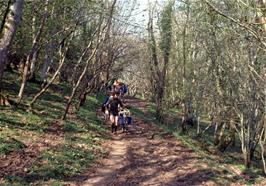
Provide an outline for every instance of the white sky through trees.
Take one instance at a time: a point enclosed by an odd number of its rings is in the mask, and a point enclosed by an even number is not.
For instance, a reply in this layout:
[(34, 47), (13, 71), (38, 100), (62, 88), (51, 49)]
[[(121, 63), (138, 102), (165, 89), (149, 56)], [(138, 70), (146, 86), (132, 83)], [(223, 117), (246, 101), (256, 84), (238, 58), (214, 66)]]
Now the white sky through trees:
[(148, 20), (149, 16), (149, 3), (153, 3), (151, 4), (158, 3), (160, 7), (160, 4), (164, 1), (162, 0), (136, 0), (136, 6), (134, 11), (133, 12), (133, 19), (135, 24), (140, 26), (142, 31), (142, 32), (147, 29)]
[[(149, 3), (155, 4), (153, 3), (158, 3), (157, 6), (159, 5), (160, 8), (161, 2), (164, 0), (136, 0), (134, 5), (134, 9), (132, 13), (131, 12), (131, 17), (129, 23), (130, 27), (128, 31), (133, 34), (141, 35), (145, 34), (147, 27), (149, 16)], [(129, 6), (133, 5), (130, 2), (130, 4)], [(133, 2), (135, 1), (133, 0), (130, 1)], [(130, 10), (130, 7), (126, 7), (129, 8)], [(120, 1), (123, 2), (123, 0)]]
[(137, 4), (136, 8), (137, 7), (136, 11), (135, 11), (137, 15), (135, 17), (137, 22), (142, 23), (142, 22), (146, 22), (147, 19), (148, 21), (148, 0), (137, 0)]

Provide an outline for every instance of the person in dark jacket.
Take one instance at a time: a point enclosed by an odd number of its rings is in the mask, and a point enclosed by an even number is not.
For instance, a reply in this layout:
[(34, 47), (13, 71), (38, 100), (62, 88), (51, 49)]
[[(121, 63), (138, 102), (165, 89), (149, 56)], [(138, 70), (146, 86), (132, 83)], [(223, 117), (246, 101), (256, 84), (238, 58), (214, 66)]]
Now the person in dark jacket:
[(109, 108), (110, 119), (111, 123), (112, 133), (117, 131), (118, 125), (119, 112), (119, 108), (123, 108), (123, 105), (121, 101), (118, 97), (119, 95), (117, 93), (113, 93), (113, 99), (109, 100), (107, 104)]

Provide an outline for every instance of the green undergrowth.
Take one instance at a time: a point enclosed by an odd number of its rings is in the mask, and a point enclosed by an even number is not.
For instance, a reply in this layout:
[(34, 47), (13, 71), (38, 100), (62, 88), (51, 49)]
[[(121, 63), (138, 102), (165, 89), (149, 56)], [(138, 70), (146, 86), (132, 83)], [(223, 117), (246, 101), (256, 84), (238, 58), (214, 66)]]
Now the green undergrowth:
[(8, 138), (4, 139), (5, 138), (0, 137), (0, 155), (6, 155), (15, 150), (19, 151), (24, 148), (25, 148), (25, 145), (19, 141), (16, 140), (12, 138)]
[[(22, 154), (18, 157), (23, 157), (26, 151), (30, 151), (34, 154), (32, 162), (25, 167), (16, 167), (16, 163), (12, 164), (17, 171), (11, 174), (6, 174), (0, 181), (0, 185), (63, 185), (71, 181), (85, 170), (89, 168), (94, 159), (107, 153), (101, 147), (102, 142), (108, 137), (106, 129), (103, 127), (102, 122), (98, 119), (96, 111), (103, 99), (103, 95), (94, 95), (88, 96), (84, 106), (78, 111), (73, 108), (65, 121), (61, 121), (66, 102), (65, 96), (70, 95), (70, 90), (66, 84), (55, 84), (35, 103), (33, 112), (29, 112), (26, 105), (30, 102), (33, 97), (40, 89), (40, 85), (32, 83), (27, 83), (25, 95), (22, 104), (15, 108), (0, 106), (0, 161), (8, 160), (10, 155), (10, 161), (12, 160), (11, 154)], [(4, 89), (3, 94), (7, 95), (14, 100), (19, 89), (19, 81), (16, 80), (17, 74), (8, 74), (4, 80)], [(41, 145), (45, 146), (41, 149), (36, 148)]]
[(50, 149), (42, 154), (39, 161), (33, 165), (30, 169), (27, 177), (27, 181), (30, 182), (38, 180), (47, 180), (51, 179), (63, 180), (69, 177), (74, 176), (79, 173), (83, 170), (86, 169), (93, 159), (94, 155), (90, 149), (85, 149), (86, 145), (78, 147), (70, 144), (66, 141), (68, 143), (58, 145), (55, 149)]
[(145, 113), (138, 108), (134, 107), (131, 107), (130, 110), (133, 115), (134, 113), (134, 116), (140, 118), (142, 121), (147, 122), (153, 121), (156, 122), (155, 113), (155, 108), (154, 104), (150, 103), (147, 103), (146, 107), (147, 111), (146, 113)]
[[(213, 140), (211, 132), (205, 134), (199, 137), (197, 135), (196, 126), (188, 126), (188, 133), (184, 134), (180, 131), (179, 126), (181, 122), (180, 113), (180, 109), (176, 108), (165, 112), (166, 119), (162, 122), (157, 121), (155, 117), (156, 106), (152, 103), (147, 103), (145, 113), (137, 108), (131, 108), (131, 111), (135, 117), (142, 119), (146, 123), (150, 123), (151, 121), (164, 131), (173, 134), (173, 136), (185, 146), (193, 151), (198, 157), (199, 161), (207, 165), (209, 170), (213, 173), (209, 175), (209, 180), (213, 181), (219, 185), (226, 185), (235, 184), (239, 183), (249, 185), (262, 181), (266, 177), (263, 177), (260, 169), (256, 167), (252, 167), (250, 170), (246, 170), (243, 165), (240, 148), (240, 146), (230, 147), (226, 152), (222, 153), (217, 150), (213, 144)], [(201, 121), (200, 126), (202, 131), (210, 124), (205, 121)], [(207, 168), (199, 165), (195, 165), (198, 169), (203, 170)], [(238, 172), (242, 172), (239, 176)], [(160, 135), (160, 132), (157, 133)]]

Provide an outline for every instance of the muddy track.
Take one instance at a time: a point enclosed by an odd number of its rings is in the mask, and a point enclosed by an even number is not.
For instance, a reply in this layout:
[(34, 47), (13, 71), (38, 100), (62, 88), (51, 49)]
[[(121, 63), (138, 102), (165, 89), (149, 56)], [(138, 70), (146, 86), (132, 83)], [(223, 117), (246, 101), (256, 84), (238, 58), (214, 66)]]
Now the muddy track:
[[(207, 165), (198, 162), (199, 157), (190, 150), (182, 145), (171, 135), (157, 129), (156, 126), (151, 123), (145, 123), (140, 119), (133, 116), (135, 124), (129, 127), (130, 132), (126, 134), (120, 132), (116, 135), (112, 135), (112, 139), (105, 144), (105, 148), (109, 150), (109, 155), (104, 159), (99, 162), (84, 175), (83, 179), (80, 179), (70, 185), (103, 186), (112, 185), (116, 186), (151, 185), (217, 185), (209, 179), (214, 173), (213, 171), (209, 170)], [(130, 99), (128, 104), (145, 111), (145, 102), (134, 99)]]

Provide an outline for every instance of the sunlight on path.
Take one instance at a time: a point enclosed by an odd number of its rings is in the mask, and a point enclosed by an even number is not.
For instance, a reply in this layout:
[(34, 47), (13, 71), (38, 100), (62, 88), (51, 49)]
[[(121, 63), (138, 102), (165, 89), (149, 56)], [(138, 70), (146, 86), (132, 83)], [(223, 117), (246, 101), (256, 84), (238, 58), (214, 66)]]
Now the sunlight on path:
[[(154, 185), (158, 186), (165, 185), (217, 185), (209, 177), (214, 173), (203, 164), (198, 164), (199, 157), (189, 149), (186, 148), (171, 135), (162, 131), (158, 137), (151, 137), (153, 134), (158, 133), (158, 129), (150, 123), (145, 123), (139, 118), (133, 116), (134, 120), (134, 126), (129, 127), (129, 133), (127, 134), (119, 132), (117, 135), (113, 135), (111, 139), (106, 146), (109, 150), (109, 155), (104, 159), (95, 167), (87, 173), (87, 178), (80, 182), (73, 185), (92, 186), (113, 186)], [(133, 100), (128, 100), (128, 104), (133, 106), (145, 112), (145, 104), (143, 101)]]
[(126, 158), (126, 153), (127, 147), (125, 143), (119, 139), (114, 139), (110, 145), (112, 148), (109, 155), (108, 159), (104, 160), (103, 164), (105, 164), (103, 166), (98, 168), (97, 172), (87, 180), (84, 184), (84, 185), (89, 186), (94, 186), (111, 185), (111, 183), (113, 179), (114, 181), (117, 176), (115, 170), (118, 170), (122, 168), (127, 165)]

